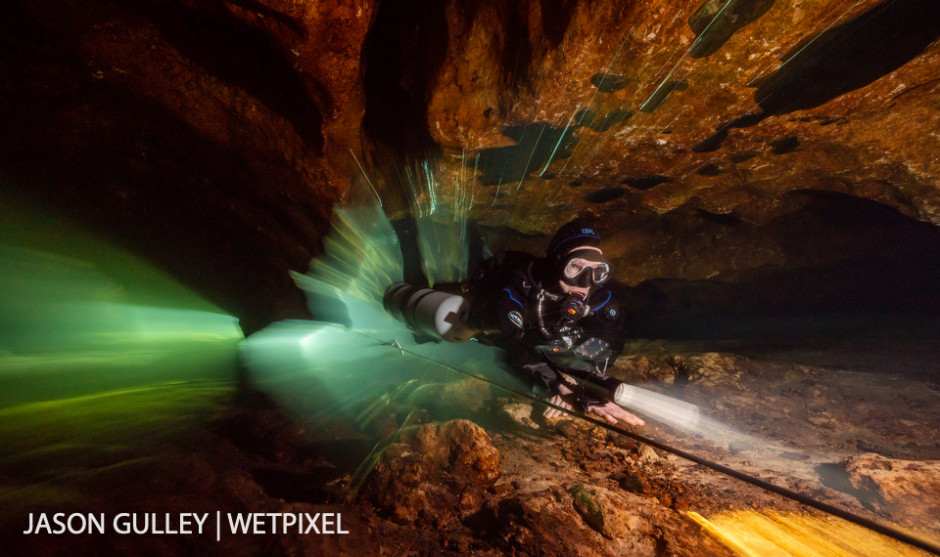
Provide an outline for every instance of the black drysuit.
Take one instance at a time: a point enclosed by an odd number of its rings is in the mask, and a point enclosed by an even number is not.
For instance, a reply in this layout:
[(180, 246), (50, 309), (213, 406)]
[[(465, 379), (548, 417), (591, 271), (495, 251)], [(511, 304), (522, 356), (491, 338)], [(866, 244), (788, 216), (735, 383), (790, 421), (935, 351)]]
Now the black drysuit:
[[(510, 363), (523, 377), (555, 394), (561, 378), (557, 370), (561, 368), (550, 358), (553, 351), (565, 351), (572, 345), (577, 345), (591, 338), (599, 339), (609, 344), (610, 352), (606, 352), (603, 360), (591, 363), (599, 372), (603, 372), (622, 350), (624, 317), (612, 293), (604, 286), (594, 286), (587, 300), (582, 301), (590, 308), (585, 316), (575, 321), (564, 321), (562, 310), (570, 296), (563, 292), (549, 260), (518, 252), (500, 252), (482, 264), (468, 283), (471, 305), (471, 321), (482, 330), (493, 331), (479, 340), (501, 347), (506, 353)], [(583, 400), (583, 404), (594, 404), (597, 400)]]

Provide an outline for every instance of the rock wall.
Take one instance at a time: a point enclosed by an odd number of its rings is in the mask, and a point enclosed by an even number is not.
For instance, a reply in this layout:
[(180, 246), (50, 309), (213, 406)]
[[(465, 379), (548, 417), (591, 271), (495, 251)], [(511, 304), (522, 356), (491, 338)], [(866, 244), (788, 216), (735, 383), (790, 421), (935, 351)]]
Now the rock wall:
[[(827, 1), (798, 2), (698, 0), (671, 4), (603, 2), (451, 2), (446, 9), (449, 40), (446, 59), (428, 91), (427, 125), (435, 142), (449, 152), (484, 149), (484, 184), (522, 184), (512, 195), (521, 204), (541, 197), (571, 209), (602, 213), (639, 206), (663, 214), (683, 205), (763, 223), (793, 209), (779, 199), (787, 192), (806, 189), (835, 191), (876, 200), (918, 219), (938, 223), (936, 108), (940, 25), (929, 15), (935, 6), (925, 0), (855, 3), (851, 8)], [(515, 142), (521, 153), (504, 150)]]
[(741, 232), (773, 224), (816, 199), (800, 192), (833, 192), (881, 203), (912, 219), (940, 225), (940, 79), (940, 27), (932, 0), (863, 0), (850, 6), (830, 0), (682, 0), (670, 3), (560, 0), (417, 1), (139, 0), (132, 1), (12, 0), (0, 8), (0, 69), (9, 78), (0, 85), (0, 180), (5, 188), (16, 188), (126, 242), (242, 318), (248, 332), (275, 319), (306, 314), (302, 298), (285, 271), (306, 269), (310, 257), (319, 253), (334, 203), (344, 200), (364, 167), (392, 210), (401, 207), (402, 166), (427, 159), (438, 179), (440, 200), (453, 201), (458, 187), (472, 189), (472, 218), (485, 227), (521, 232), (533, 246), (574, 215), (599, 217), (611, 240), (611, 252), (629, 285), (658, 277), (698, 279), (792, 262), (779, 247)]

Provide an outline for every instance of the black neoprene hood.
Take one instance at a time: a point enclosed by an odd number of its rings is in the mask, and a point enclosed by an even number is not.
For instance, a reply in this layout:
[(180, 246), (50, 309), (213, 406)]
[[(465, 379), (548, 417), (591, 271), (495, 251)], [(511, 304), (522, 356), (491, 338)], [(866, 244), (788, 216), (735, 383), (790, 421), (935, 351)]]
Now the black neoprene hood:
[(573, 221), (562, 226), (555, 234), (549, 243), (546, 252), (546, 256), (550, 259), (556, 259), (561, 258), (574, 249), (583, 246), (588, 246), (599, 247), (601, 242), (600, 235), (594, 227), (582, 221)]

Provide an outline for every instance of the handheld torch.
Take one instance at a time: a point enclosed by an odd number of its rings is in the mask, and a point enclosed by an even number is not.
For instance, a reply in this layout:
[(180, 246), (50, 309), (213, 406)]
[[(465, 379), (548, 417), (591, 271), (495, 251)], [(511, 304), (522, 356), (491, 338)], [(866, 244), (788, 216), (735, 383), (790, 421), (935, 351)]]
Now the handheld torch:
[(699, 408), (695, 405), (646, 389), (629, 384), (609, 376), (599, 374), (592, 370), (584, 369), (574, 365), (557, 365), (558, 371), (574, 379), (584, 389), (599, 398), (613, 402), (626, 409), (638, 412), (683, 430), (689, 430), (697, 427), (701, 417)]

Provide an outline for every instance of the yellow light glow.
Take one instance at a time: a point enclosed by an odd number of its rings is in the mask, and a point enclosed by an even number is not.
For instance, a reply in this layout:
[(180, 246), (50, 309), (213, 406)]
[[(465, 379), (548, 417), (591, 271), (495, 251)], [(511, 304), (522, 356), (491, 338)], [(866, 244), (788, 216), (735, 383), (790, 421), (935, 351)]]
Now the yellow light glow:
[(801, 513), (788, 513), (770, 510), (757, 511), (741, 511), (722, 513), (707, 519), (696, 512), (689, 511), (687, 515), (736, 554), (745, 557), (852, 557), (923, 556), (924, 552), (871, 530), (830, 515), (820, 516)]

